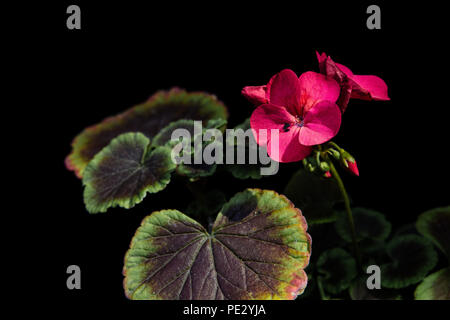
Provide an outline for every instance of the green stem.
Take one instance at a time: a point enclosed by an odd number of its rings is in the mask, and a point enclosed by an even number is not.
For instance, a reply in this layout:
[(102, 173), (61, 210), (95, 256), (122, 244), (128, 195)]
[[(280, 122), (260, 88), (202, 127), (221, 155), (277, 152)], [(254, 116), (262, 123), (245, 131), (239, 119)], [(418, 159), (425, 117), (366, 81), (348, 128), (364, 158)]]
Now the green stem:
[(357, 237), (352, 213), (349, 199), (348, 195), (342, 180), (335, 167), (331, 160), (327, 159), (330, 166), (330, 170), (332, 175), (337, 182), (338, 186), (343, 197), (348, 220), (351, 231), (351, 235), (352, 239), (354, 254), (356, 258), (359, 271), (361, 268), (361, 257), (357, 241)]

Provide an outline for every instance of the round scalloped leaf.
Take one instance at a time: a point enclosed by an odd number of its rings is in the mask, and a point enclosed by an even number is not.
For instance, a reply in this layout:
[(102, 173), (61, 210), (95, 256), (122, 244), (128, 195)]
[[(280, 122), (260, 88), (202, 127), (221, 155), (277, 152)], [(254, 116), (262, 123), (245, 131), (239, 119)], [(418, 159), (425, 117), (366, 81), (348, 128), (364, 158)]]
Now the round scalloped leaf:
[[(242, 129), (244, 132), (248, 132), (248, 136), (243, 140), (234, 138), (232, 142), (226, 141), (232, 144), (227, 147), (234, 148), (235, 164), (230, 164), (225, 167), (235, 178), (242, 179), (259, 179), (262, 177), (261, 172), (261, 168), (265, 166), (260, 163), (253, 164), (249, 163), (250, 155), (251, 153), (255, 154), (259, 156), (259, 152), (258, 148), (262, 148), (264, 147), (258, 146), (251, 131), (246, 131), (251, 128), (250, 123), (250, 117), (242, 123), (236, 126), (234, 130)], [(238, 154), (245, 154), (246, 163), (237, 163), (236, 158)]]
[(389, 242), (387, 246), (387, 253), (392, 261), (388, 263), (381, 265), (381, 281), (382, 287), (400, 289), (419, 282), (426, 276), (428, 272), (432, 270), (436, 264), (438, 259), (437, 255), (431, 243), (425, 238), (414, 235), (406, 235), (396, 237)]
[(323, 284), (324, 289), (332, 294), (337, 294), (348, 288), (350, 286), (351, 282), (357, 275), (356, 263), (353, 257), (346, 251), (340, 248), (335, 248), (323, 252), (320, 256), (317, 262), (317, 270)]
[(421, 214), (418, 219), (416, 225), (418, 231), (426, 237), (432, 240), (436, 246), (438, 246), (450, 259), (450, 206), (446, 207), (443, 207), (430, 210)]
[(395, 290), (383, 288), (379, 289), (368, 289), (367, 284), (367, 276), (363, 276), (358, 278), (353, 281), (349, 289), (349, 293), (352, 300), (400, 300), (401, 296)]
[[(380, 241), (387, 239), (391, 230), (391, 224), (385, 219), (384, 215), (376, 211), (358, 207), (352, 209), (353, 217), (358, 240), (369, 239)], [(350, 230), (347, 217), (345, 213), (341, 211), (335, 224), (336, 231), (342, 238), (348, 242), (352, 242), (351, 234), (351, 230)]]
[(143, 300), (158, 299), (172, 300), (223, 299), (293, 299), (305, 289), (307, 281), (307, 276), (303, 269), (308, 265), (311, 248), (311, 240), (306, 231), (307, 224), (299, 209), (295, 208), (291, 202), (284, 197), (272, 191), (253, 189), (249, 189), (236, 195), (226, 204), (214, 223), (210, 234), (199, 223), (176, 210), (165, 210), (153, 213), (145, 218), (135, 234), (125, 258), (124, 273), (124, 285), (126, 296), (131, 299)]
[(334, 179), (327, 179), (301, 169), (294, 174), (287, 185), (284, 191), (285, 194), (297, 207), (302, 208), (302, 211), (309, 224), (332, 222), (336, 220), (336, 213), (333, 208), (337, 203), (342, 201), (342, 196)]
[(415, 289), (415, 300), (450, 300), (450, 267), (438, 271), (426, 277), (419, 286)]
[(142, 104), (136, 106), (118, 115), (108, 118), (97, 124), (87, 128), (76, 137), (72, 143), (72, 152), (66, 159), (66, 165), (69, 170), (74, 170), (78, 177), (82, 177), (84, 169), (92, 158), (106, 146), (110, 143), (111, 140), (121, 134), (129, 132), (141, 132), (149, 138), (153, 138), (161, 130), (170, 123), (180, 119), (189, 119), (206, 121), (212, 119), (226, 119), (228, 115), (226, 107), (215, 96), (206, 93), (196, 92), (189, 93), (183, 90), (177, 89), (173, 89), (169, 91), (160, 91), (154, 94), (149, 100)]
[(96, 155), (89, 163), (85, 170), (83, 181), (85, 186), (84, 199), (87, 210), (91, 213), (104, 212), (109, 208), (117, 206), (129, 208), (142, 201), (147, 192), (155, 193), (165, 188), (169, 182), (171, 173), (177, 165), (171, 161), (171, 149), (164, 147), (158, 147), (149, 151), (150, 140), (144, 135), (140, 133), (127, 133), (114, 138), (111, 143)]
[[(208, 121), (204, 127), (202, 124), (195, 123), (194, 120), (182, 119), (171, 123), (160, 131), (154, 138), (152, 145), (155, 146), (167, 146), (173, 149), (181, 141), (172, 141), (171, 138), (173, 132), (178, 129), (186, 129), (190, 137), (190, 140), (183, 139), (182, 143), (183, 147), (180, 151), (180, 156), (186, 156), (184, 153), (188, 150), (189, 163), (180, 163), (177, 167), (176, 171), (178, 175), (186, 176), (192, 180), (196, 180), (198, 178), (210, 176), (214, 174), (217, 166), (216, 163), (208, 164), (204, 162), (204, 153), (207, 149), (212, 150), (216, 146), (214, 153), (217, 151), (218, 155), (216, 159), (221, 159), (223, 152), (223, 146), (221, 141), (203, 141), (202, 137), (207, 129), (218, 129), (219, 131), (225, 128), (226, 120), (220, 119), (213, 119)], [(195, 147), (195, 141), (199, 141), (202, 145), (202, 147), (197, 149)], [(201, 159), (201, 163), (195, 164), (195, 152), (198, 159)]]

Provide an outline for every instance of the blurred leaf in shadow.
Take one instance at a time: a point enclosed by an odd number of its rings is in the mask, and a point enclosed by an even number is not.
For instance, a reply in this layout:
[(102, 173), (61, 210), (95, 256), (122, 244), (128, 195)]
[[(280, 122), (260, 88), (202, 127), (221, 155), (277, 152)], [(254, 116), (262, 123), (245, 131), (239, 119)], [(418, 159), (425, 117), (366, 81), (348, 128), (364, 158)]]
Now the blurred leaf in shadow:
[(334, 208), (337, 203), (343, 201), (342, 196), (336, 183), (333, 179), (329, 179), (321, 177), (313, 173), (308, 172), (302, 168), (294, 174), (285, 188), (284, 193), (295, 205), (301, 209), (309, 224), (315, 224), (331, 222), (335, 221), (337, 217)]
[(410, 223), (401, 226), (394, 232), (393, 237), (410, 234), (420, 235), (419, 234), (416, 228), (415, 223)]
[[(383, 241), (389, 236), (391, 229), (391, 224), (385, 219), (384, 215), (376, 211), (364, 208), (357, 207), (352, 209), (356, 233), (359, 241), (367, 239), (371, 239), (377, 241)], [(344, 212), (339, 212), (338, 217), (335, 223), (335, 227), (337, 232), (345, 241), (350, 242), (352, 241), (351, 232), (348, 221), (347, 216)]]
[(382, 287), (391, 288), (403, 288), (421, 281), (435, 266), (438, 259), (437, 254), (432, 245), (426, 238), (414, 235), (406, 235), (393, 238), (387, 245), (387, 254), (391, 261), (380, 266), (381, 270), (381, 279)]
[(325, 290), (332, 294), (338, 294), (349, 287), (352, 281), (357, 275), (356, 263), (353, 257), (348, 252), (341, 248), (336, 248), (325, 251), (321, 254), (317, 262), (317, 272)]
[(418, 231), (423, 235), (433, 241), (434, 244), (438, 247), (450, 258), (450, 206), (433, 209), (421, 214), (418, 219), (416, 225)]

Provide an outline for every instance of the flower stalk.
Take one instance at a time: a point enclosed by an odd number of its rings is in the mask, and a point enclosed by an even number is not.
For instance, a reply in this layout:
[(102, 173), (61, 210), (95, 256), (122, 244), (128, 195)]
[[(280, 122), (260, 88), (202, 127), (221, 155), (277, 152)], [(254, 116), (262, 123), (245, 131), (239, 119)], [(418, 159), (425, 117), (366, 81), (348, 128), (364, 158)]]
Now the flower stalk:
[(337, 183), (342, 196), (343, 196), (348, 222), (350, 227), (353, 246), (354, 255), (356, 258), (357, 264), (359, 271), (361, 268), (361, 255), (359, 249), (354, 221), (349, 198), (346, 190), (342, 180), (332, 161), (328, 159), (329, 164), (332, 177), (336, 180)]

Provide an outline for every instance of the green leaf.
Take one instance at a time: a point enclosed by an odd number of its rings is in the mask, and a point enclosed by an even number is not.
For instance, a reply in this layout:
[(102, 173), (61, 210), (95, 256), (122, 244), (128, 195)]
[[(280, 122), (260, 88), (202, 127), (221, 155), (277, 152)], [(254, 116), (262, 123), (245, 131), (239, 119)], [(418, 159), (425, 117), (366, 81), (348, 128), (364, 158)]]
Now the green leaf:
[[(179, 120), (172, 122), (162, 129), (159, 133), (155, 135), (152, 142), (152, 146), (165, 146), (172, 147), (180, 142), (176, 141), (171, 141), (171, 137), (173, 132), (178, 129), (184, 129), (188, 131), (191, 137), (190, 145), (192, 147), (195, 137), (196, 132), (195, 127), (195, 121), (188, 119), (179, 119)], [(219, 118), (220, 119), (214, 119), (207, 121), (205, 127), (198, 127), (199, 134), (203, 134), (208, 129), (217, 129), (222, 130), (226, 127), (227, 121)]]
[(450, 258), (450, 206), (433, 209), (421, 214), (418, 218), (416, 225), (418, 231), (423, 235), (428, 238), (432, 240), (434, 244), (438, 247)]
[(327, 179), (301, 169), (294, 174), (287, 185), (284, 191), (285, 195), (298, 207), (301, 208), (304, 215), (310, 224), (333, 222), (337, 218), (334, 206), (339, 202), (343, 201), (342, 196), (334, 179)]
[(225, 129), (227, 124), (227, 121), (224, 119), (220, 118), (216, 118), (209, 120), (206, 124), (206, 128), (204, 129), (219, 129), (222, 133)]
[(195, 181), (199, 178), (207, 177), (212, 175), (216, 172), (217, 164), (208, 164), (204, 163), (196, 164), (194, 162), (194, 156), (192, 153), (191, 158), (191, 164), (186, 163), (182, 163), (178, 165), (175, 172), (179, 175), (188, 177), (191, 181)]
[[(249, 160), (251, 153), (258, 155), (258, 146), (256, 142), (252, 133), (243, 141), (239, 139), (233, 139), (232, 145), (228, 146), (234, 148), (235, 159), (235, 163), (226, 165), (226, 169), (236, 178), (244, 180), (245, 179), (261, 179), (261, 169), (264, 165), (260, 163), (251, 164)], [(245, 133), (250, 127), (250, 119), (248, 118), (242, 123), (236, 126), (234, 130), (242, 129)], [(236, 156), (241, 153), (245, 155), (246, 162), (241, 164), (236, 162)]]
[(421, 281), (436, 265), (438, 258), (436, 253), (431, 243), (425, 238), (414, 235), (405, 235), (396, 237), (389, 242), (387, 246), (387, 253), (392, 262), (381, 265), (381, 279), (382, 287), (391, 288), (403, 288)]
[[(391, 224), (385, 219), (384, 215), (376, 211), (363, 208), (357, 207), (352, 209), (356, 233), (357, 235), (357, 240), (372, 239), (378, 241), (382, 241), (388, 238), (391, 228)], [(341, 212), (335, 224), (336, 231), (342, 238), (348, 242), (352, 242), (351, 233), (346, 213), (345, 212)]]
[(228, 115), (226, 107), (214, 96), (206, 93), (196, 92), (189, 93), (183, 90), (177, 89), (173, 89), (169, 91), (160, 91), (153, 95), (149, 100), (142, 104), (136, 106), (116, 116), (110, 117), (95, 125), (88, 127), (75, 138), (72, 143), (72, 151), (66, 159), (66, 165), (69, 170), (74, 170), (78, 177), (82, 178), (84, 169), (92, 158), (106, 146), (110, 143), (111, 140), (121, 134), (129, 132), (142, 132), (147, 138), (152, 138), (170, 123), (180, 119), (186, 119), (206, 121), (212, 119), (227, 119)]
[(183, 129), (187, 130), (192, 137), (194, 137), (194, 120), (185, 119), (182, 119), (172, 122), (165, 127), (156, 134), (152, 142), (152, 146), (165, 146), (172, 147), (180, 142), (177, 141), (172, 141), (171, 138), (173, 132), (178, 129)]
[(85, 186), (84, 199), (87, 210), (91, 213), (104, 212), (109, 208), (117, 206), (129, 208), (142, 201), (147, 192), (155, 193), (165, 188), (170, 180), (170, 174), (174, 169), (176, 165), (172, 162), (170, 149), (165, 147), (159, 147), (149, 150), (150, 140), (141, 133), (127, 133), (114, 138), (111, 143), (96, 155), (85, 169), (83, 180)]
[(332, 294), (337, 294), (348, 288), (350, 286), (351, 282), (357, 275), (356, 263), (353, 257), (346, 251), (340, 248), (335, 248), (323, 252), (320, 256), (317, 262), (317, 270), (322, 281), (325, 290)]
[(415, 289), (415, 300), (450, 300), (450, 267), (440, 270), (426, 277), (419, 286)]
[[(182, 119), (171, 123), (159, 132), (155, 137), (152, 145), (157, 146), (166, 146), (172, 149), (181, 142), (171, 140), (172, 133), (178, 129), (185, 129), (188, 131), (191, 138), (189, 141), (182, 140), (183, 147), (180, 153), (184, 158), (187, 149), (189, 162), (185, 162), (179, 163), (176, 170), (177, 174), (187, 177), (194, 181), (199, 178), (210, 176), (215, 173), (217, 167), (217, 163), (208, 164), (204, 162), (203, 154), (206, 148), (212, 148), (217, 145), (218, 159), (221, 159), (223, 154), (223, 148), (222, 141), (202, 141), (202, 137), (207, 129), (225, 129), (226, 121), (222, 119), (214, 119), (207, 122), (205, 127), (201, 126), (196, 127), (194, 120)], [(196, 149), (195, 144), (196, 139), (200, 139), (201, 143), (201, 147)], [(201, 163), (195, 164), (195, 158), (201, 159)]]
[(312, 241), (306, 231), (307, 227), (305, 219), (289, 200), (272, 191), (253, 189), (247, 189), (232, 198), (218, 215), (210, 233), (194, 220), (176, 210), (165, 210), (153, 213), (145, 218), (135, 234), (125, 258), (124, 273), (124, 285), (126, 296), (131, 299), (147, 300), (154, 299), (179, 299), (186, 300), (209, 299), (293, 299), (305, 289), (307, 281), (307, 276), (303, 269), (308, 265)]

